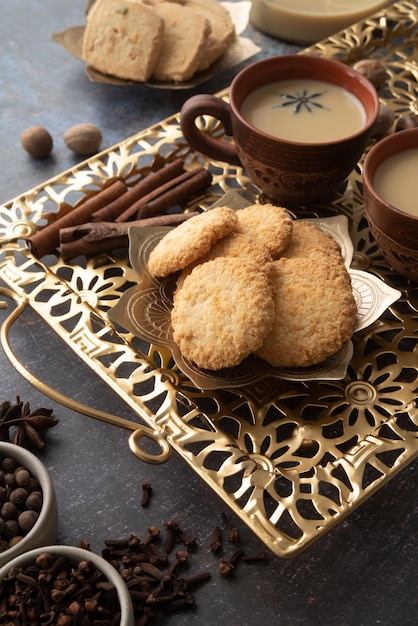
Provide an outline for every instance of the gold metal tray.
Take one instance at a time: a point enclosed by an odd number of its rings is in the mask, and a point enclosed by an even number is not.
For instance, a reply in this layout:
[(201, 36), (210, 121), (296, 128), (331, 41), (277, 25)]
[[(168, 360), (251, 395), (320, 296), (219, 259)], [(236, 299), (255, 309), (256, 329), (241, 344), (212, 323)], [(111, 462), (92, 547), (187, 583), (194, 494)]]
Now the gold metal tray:
[[(362, 205), (361, 162), (333, 204), (290, 208), (296, 217), (326, 217), (342, 214), (348, 216), (354, 251), (352, 267), (373, 273), (403, 295), (372, 325), (354, 335), (354, 353), (344, 379), (328, 381), (288, 381), (269, 378), (235, 389), (200, 390), (176, 368), (170, 350), (138, 340), (134, 335), (112, 325), (106, 313), (137, 278), (124, 254), (103, 255), (66, 265), (57, 253), (38, 261), (31, 254), (25, 240), (37, 226), (47, 223), (62, 204), (74, 205), (79, 199), (97, 192), (106, 180), (120, 178), (131, 184), (162, 163), (181, 157), (189, 168), (204, 164), (213, 174), (213, 186), (193, 203), (206, 209), (230, 189), (241, 190), (247, 199), (255, 199), (259, 193), (240, 168), (214, 163), (191, 151), (182, 136), (176, 114), (0, 207), (0, 274), (7, 287), (0, 289), (0, 297), (16, 304), (1, 329), (1, 343), (7, 356), (22, 375), (47, 395), (79, 412), (130, 430), (129, 446), (140, 458), (153, 462), (164, 462), (174, 449), (278, 557), (294, 557), (350, 513), (416, 457), (418, 452), (417, 368), (418, 288), (387, 267), (369, 232)], [(307, 53), (332, 57), (351, 64), (362, 57), (378, 57), (387, 65), (388, 81), (381, 95), (398, 116), (416, 109), (416, 83), (418, 75), (418, 10), (415, 2), (400, 2), (308, 49)], [(29, 305), (87, 365), (137, 413), (138, 422), (114, 416), (78, 404), (33, 376), (16, 358), (9, 340), (10, 327)], [(161, 455), (146, 454), (138, 443), (146, 435), (160, 442)], [(218, 123), (202, 120), (208, 131), (221, 136), (223, 131)], [(227, 90), (219, 94), (227, 100)]]

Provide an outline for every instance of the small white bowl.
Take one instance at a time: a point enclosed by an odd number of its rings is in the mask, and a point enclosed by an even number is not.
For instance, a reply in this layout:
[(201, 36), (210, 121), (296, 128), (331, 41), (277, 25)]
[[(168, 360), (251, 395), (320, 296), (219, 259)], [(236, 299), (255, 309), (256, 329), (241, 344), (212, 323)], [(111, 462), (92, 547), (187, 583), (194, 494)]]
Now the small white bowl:
[(390, 0), (352, 0), (341, 3), (336, 0), (253, 0), (250, 15), (250, 21), (262, 31), (279, 38), (303, 44), (310, 44), (326, 38), (376, 12), (390, 3)]
[(7, 563), (20, 554), (37, 547), (55, 543), (57, 538), (58, 514), (56, 496), (53, 484), (49, 474), (42, 462), (30, 451), (20, 446), (10, 443), (4, 442), (0, 442), (0, 458), (10, 457), (15, 459), (18, 464), (26, 468), (33, 477), (37, 479), (40, 485), (42, 493), (42, 507), (37, 520), (33, 527), (23, 538), (20, 542), (4, 551), (0, 553), (0, 567)]
[(16, 567), (25, 569), (34, 563), (39, 554), (45, 552), (55, 557), (64, 556), (75, 566), (81, 561), (90, 561), (96, 569), (101, 571), (109, 581), (115, 586), (120, 606), (121, 613), (121, 617), (119, 626), (135, 626), (134, 609), (128, 588), (123, 579), (113, 565), (108, 562), (102, 557), (86, 549), (71, 546), (57, 545), (52, 545), (36, 548), (18, 556), (4, 566), (0, 568), (0, 583), (8, 573), (12, 567)]

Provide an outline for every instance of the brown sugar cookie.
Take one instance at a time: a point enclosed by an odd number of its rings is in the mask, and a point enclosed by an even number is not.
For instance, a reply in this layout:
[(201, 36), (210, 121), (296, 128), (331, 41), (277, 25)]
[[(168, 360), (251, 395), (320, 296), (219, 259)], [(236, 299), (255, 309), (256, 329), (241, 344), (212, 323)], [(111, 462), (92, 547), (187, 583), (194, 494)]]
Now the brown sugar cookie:
[(320, 363), (337, 352), (352, 335), (355, 325), (357, 309), (353, 295), (350, 276), (342, 263), (327, 262), (322, 259), (292, 258), (283, 258), (273, 263), (271, 273), (275, 307), (275, 319), (271, 330), (267, 335), (262, 346), (255, 354), (275, 367), (303, 367)]
[(211, 28), (209, 21), (203, 16), (191, 10), (186, 5), (170, 2), (159, 2), (154, 5), (154, 9), (164, 22), (164, 32), (163, 43), (152, 75), (156, 80), (181, 82), (189, 79), (197, 72), (204, 57)]
[(151, 251), (148, 262), (149, 272), (154, 276), (163, 277), (182, 269), (208, 252), (214, 243), (234, 230), (236, 226), (237, 220), (235, 212), (227, 207), (216, 207), (189, 219), (170, 231), (160, 240), (155, 248)]
[(184, 357), (203, 369), (216, 370), (235, 366), (262, 345), (264, 338), (270, 329), (274, 318), (274, 307), (271, 286), (266, 273), (257, 269), (255, 265), (238, 258), (219, 257), (196, 266), (185, 279), (180, 289), (176, 290), (171, 318), (173, 330), (173, 338)]
[(142, 82), (150, 78), (158, 60), (163, 45), (164, 33), (164, 26), (163, 19), (155, 12), (153, 8), (135, 0), (126, 0), (123, 4), (109, 0), (101, 0), (93, 5), (87, 16), (87, 23), (83, 39), (83, 46), (82, 55), (86, 63), (102, 73), (117, 76), (124, 79)]
[(254, 204), (237, 211), (238, 222), (237, 231), (247, 235), (255, 239), (260, 243), (267, 247), (274, 259), (278, 259), (289, 243), (292, 235), (293, 227), (293, 220), (285, 208), (276, 206), (271, 204)]
[(291, 239), (282, 256), (289, 258), (302, 257), (315, 259), (319, 256), (328, 259), (334, 259), (337, 261), (342, 261), (341, 251), (340, 247), (331, 234), (309, 222), (301, 220), (295, 220), (293, 223), (293, 230)]
[(220, 57), (225, 53), (230, 43), (234, 40), (236, 35), (235, 28), (231, 17), (227, 9), (216, 0), (185, 0), (185, 6), (198, 13), (207, 19), (211, 26), (211, 31), (207, 39), (207, 45), (204, 56), (201, 60), (199, 70), (205, 69), (214, 63)]
[(177, 288), (179, 288), (186, 277), (196, 265), (219, 257), (240, 258), (248, 262), (254, 263), (260, 270), (264, 270), (273, 260), (267, 248), (253, 239), (241, 233), (232, 232), (225, 237), (219, 240), (210, 248), (209, 252), (185, 268), (180, 275), (177, 281)]

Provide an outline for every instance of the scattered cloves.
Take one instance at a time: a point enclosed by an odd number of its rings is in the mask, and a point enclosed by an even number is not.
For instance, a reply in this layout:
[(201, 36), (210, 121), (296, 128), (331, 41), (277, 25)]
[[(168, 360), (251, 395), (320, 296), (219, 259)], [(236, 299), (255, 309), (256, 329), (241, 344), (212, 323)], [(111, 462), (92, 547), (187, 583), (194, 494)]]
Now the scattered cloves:
[(224, 512), (221, 514), (224, 524), (227, 526), (228, 530), (228, 541), (231, 543), (239, 543), (240, 537), (239, 533), (238, 528), (233, 526), (229, 520), (226, 514)]
[(240, 561), (243, 555), (243, 552), (240, 548), (233, 553), (229, 559), (222, 560), (219, 565), (218, 569), (219, 573), (223, 576), (227, 576), (231, 575), (234, 569), (236, 564)]
[[(16, 567), (9, 570), (8, 574), (0, 582), (0, 622), (18, 626), (38, 624), (56, 626), (90, 625), (113, 626), (115, 617), (120, 621), (120, 609), (114, 585), (106, 579), (105, 575), (90, 562), (83, 562), (81, 569), (74, 567), (66, 557), (58, 557), (51, 555), (46, 551), (36, 562), (25, 568)], [(15, 607), (19, 607), (19, 617), (16, 613)], [(41, 565), (47, 565), (45, 570)], [(78, 621), (83, 615), (83, 621)]]
[(152, 526), (148, 528), (148, 534), (145, 538), (143, 542), (143, 545), (147, 545), (151, 543), (153, 541), (160, 536), (160, 528), (156, 526)]
[(177, 533), (180, 527), (178, 521), (174, 519), (165, 522), (164, 526), (167, 532), (166, 537), (163, 548), (163, 552), (167, 555), (171, 553), (176, 541), (177, 537)]
[(176, 554), (176, 558), (173, 562), (169, 567), (166, 575), (169, 576), (173, 574), (180, 565), (186, 563), (188, 559), (188, 553), (184, 551), (177, 551)]
[(197, 548), (197, 541), (195, 537), (191, 537), (186, 534), (183, 530), (179, 529), (177, 533), (177, 541), (183, 544), (186, 548), (188, 552), (192, 552), (193, 550)]
[(219, 554), (222, 550), (222, 533), (221, 528), (217, 526), (213, 529), (212, 533), (212, 537), (209, 549), (215, 554)]
[[(184, 578), (179, 576), (179, 568), (189, 567), (189, 556), (190, 548), (197, 545), (196, 539), (185, 533), (176, 519), (170, 519), (163, 525), (165, 533), (157, 526), (149, 526), (147, 535), (142, 541), (134, 534), (118, 539), (107, 539), (102, 554), (120, 573), (126, 584), (130, 594), (134, 608), (137, 626), (144, 626), (156, 617), (159, 611), (166, 615), (195, 605), (195, 599), (190, 592), (192, 588), (209, 580), (211, 576), (210, 572), (201, 572)], [(169, 562), (169, 555), (177, 544), (183, 544), (186, 549), (177, 549), (173, 558)], [(162, 549), (158, 547), (162, 542)]]
[(204, 582), (208, 581), (211, 577), (211, 572), (206, 571), (191, 576), (187, 578), (180, 579), (181, 586), (183, 590), (188, 590)]
[(142, 483), (142, 490), (141, 505), (143, 508), (147, 507), (150, 503), (152, 491), (152, 488), (150, 482), (146, 482)]

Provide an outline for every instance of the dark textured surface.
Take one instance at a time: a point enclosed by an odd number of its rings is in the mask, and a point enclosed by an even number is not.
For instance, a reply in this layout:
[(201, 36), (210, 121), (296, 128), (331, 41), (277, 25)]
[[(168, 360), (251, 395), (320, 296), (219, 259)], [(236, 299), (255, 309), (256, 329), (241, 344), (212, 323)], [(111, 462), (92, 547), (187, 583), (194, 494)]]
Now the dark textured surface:
[[(208, 551), (212, 528), (221, 524), (222, 503), (175, 453), (166, 465), (145, 465), (135, 458), (127, 446), (128, 432), (96, 421), (57, 406), (27, 384), (0, 352), (2, 400), (19, 397), (35, 406), (51, 406), (61, 423), (47, 434), (47, 448), (39, 454), (51, 473), (57, 492), (59, 507), (59, 543), (74, 544), (84, 537), (99, 552), (106, 537), (116, 538), (132, 531), (143, 537), (151, 524), (161, 525), (170, 518), (177, 517), (186, 531), (198, 538), (200, 550), (190, 558), (192, 572), (211, 570), (213, 579), (196, 591), (196, 608), (155, 622), (159, 624), (211, 626), (223, 622), (229, 626), (272, 625), (294, 626), (415, 625), (417, 617), (418, 549), (416, 540), (418, 520), (416, 492), (418, 462), (412, 464), (338, 526), (296, 558), (286, 561), (270, 555), (266, 563), (240, 564), (231, 580), (222, 579), (216, 570), (219, 559)], [(75, 164), (75, 160), (63, 143), (62, 135), (71, 124), (93, 122), (102, 128), (104, 149), (177, 111), (191, 92), (156, 91), (143, 87), (122, 88), (93, 84), (86, 78), (82, 65), (51, 40), (52, 33), (83, 21), (84, 0), (15, 0), (3, 3), (0, 24), (0, 202), (4, 202)], [(122, 416), (129, 416), (129, 409), (69, 352), (35, 314), (28, 310), (12, 330), (12, 344), (20, 359), (39, 377), (76, 400)], [(36, 123), (46, 126), (55, 138), (54, 155), (43, 161), (32, 160), (20, 147), (19, 132)], [(296, 50), (250, 29), (251, 36), (263, 47), (262, 56)], [(199, 87), (196, 91), (215, 92), (227, 86), (235, 73), (234, 69)], [(245, 551), (256, 552), (263, 548), (259, 540), (238, 521)], [(154, 491), (150, 507), (140, 507), (141, 483), (150, 480)], [(231, 554), (234, 548), (225, 544), (225, 555)], [(8, 311), (0, 311), (1, 322)]]

